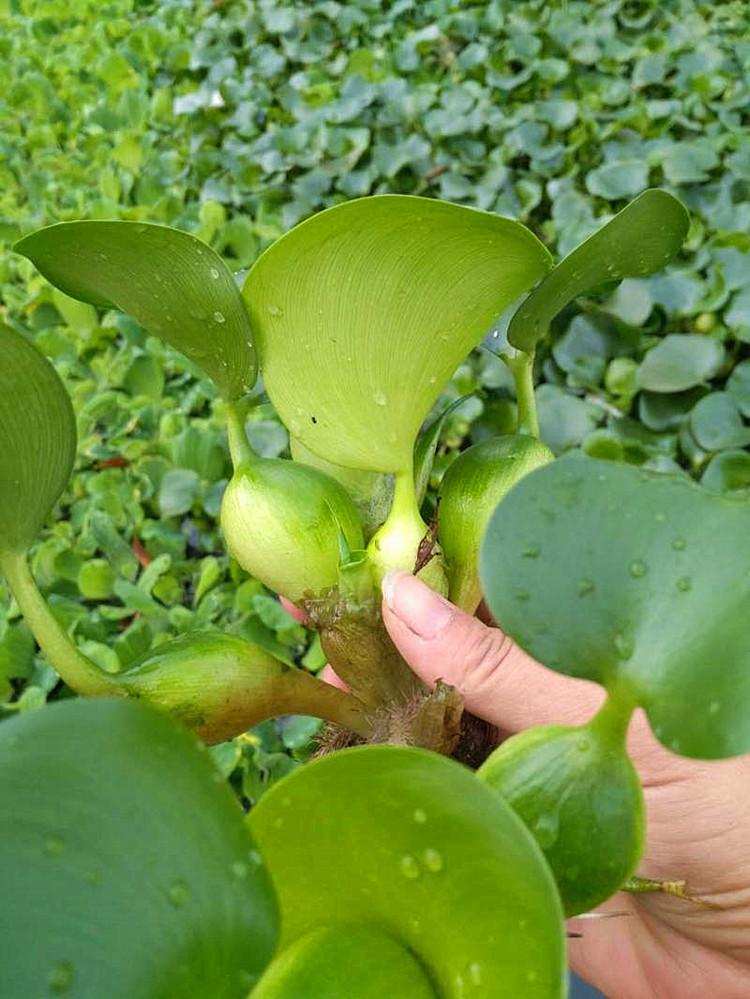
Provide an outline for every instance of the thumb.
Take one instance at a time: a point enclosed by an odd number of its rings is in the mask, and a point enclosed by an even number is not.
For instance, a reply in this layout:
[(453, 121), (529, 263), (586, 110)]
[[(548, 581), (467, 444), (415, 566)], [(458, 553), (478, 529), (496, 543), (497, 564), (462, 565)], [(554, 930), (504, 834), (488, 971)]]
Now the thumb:
[(456, 688), (463, 697), (467, 709), (506, 732), (512, 733), (537, 724), (578, 724), (587, 721), (603, 701), (605, 692), (596, 684), (559, 675), (538, 664), (497, 627), (490, 627), (460, 610), (415, 577), (405, 572), (390, 572), (383, 578), (383, 620), (394, 643), (414, 672), (431, 686), (440, 679)]

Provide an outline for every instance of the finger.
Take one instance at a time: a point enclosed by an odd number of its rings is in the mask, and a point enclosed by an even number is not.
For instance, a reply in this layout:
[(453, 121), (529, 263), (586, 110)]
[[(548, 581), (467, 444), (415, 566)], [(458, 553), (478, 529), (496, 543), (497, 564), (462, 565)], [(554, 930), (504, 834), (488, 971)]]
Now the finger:
[(303, 624), (307, 624), (308, 620), (307, 615), (295, 605), (285, 597), (281, 596), (279, 598), (281, 604), (287, 612), (297, 621)]
[(348, 686), (344, 683), (334, 671), (330, 664), (327, 664), (319, 675), (319, 678), (337, 688), (345, 691), (349, 690)]
[(516, 732), (535, 724), (579, 724), (589, 719), (604, 700), (604, 691), (596, 684), (559, 675), (538, 664), (497, 627), (490, 627), (461, 611), (412, 575), (404, 572), (387, 573), (383, 581), (383, 618), (392, 640), (414, 671), (430, 685), (440, 679), (458, 688), (469, 710), (507, 732)]

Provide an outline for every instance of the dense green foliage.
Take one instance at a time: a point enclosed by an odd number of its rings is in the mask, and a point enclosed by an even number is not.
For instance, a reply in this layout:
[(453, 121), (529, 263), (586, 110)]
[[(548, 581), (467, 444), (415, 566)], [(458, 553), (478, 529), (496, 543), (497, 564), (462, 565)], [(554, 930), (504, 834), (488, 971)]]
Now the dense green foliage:
[[(59, 519), (34, 550), (33, 568), (60, 618), (89, 656), (114, 671), (177, 632), (217, 625), (258, 642), (281, 658), (321, 667), (320, 650), (267, 592), (225, 556), (216, 520), (229, 466), (220, 399), (194, 365), (115, 311), (98, 312), (53, 291), (28, 262), (5, 251), (12, 240), (45, 222), (113, 217), (173, 224), (208, 240), (234, 270), (242, 270), (291, 224), (340, 199), (388, 191), (431, 194), (521, 218), (556, 254), (565, 253), (650, 183), (672, 190), (688, 204), (694, 218), (686, 250), (665, 274), (626, 282), (563, 313), (540, 360), (542, 436), (556, 453), (580, 445), (593, 454), (662, 469), (683, 468), (718, 489), (750, 483), (747, 417), (750, 412), (750, 146), (742, 123), (750, 103), (748, 13), (744, 3), (648, 2), (567, 3), (434, 0), (275, 3), (111, 0), (0, 0), (0, 319), (31, 336), (59, 370), (74, 399), (80, 439), (76, 470)], [(463, 363), (443, 401), (475, 391), (445, 422), (433, 486), (461, 444), (512, 428), (512, 382), (490, 346)], [(257, 798), (266, 779), (293, 766), (285, 750), (300, 751), (315, 725), (307, 719), (292, 719), (212, 751), (250, 799)], [(28, 631), (4, 598), (0, 602), (0, 696), (5, 714), (36, 706), (56, 687), (56, 675), (37, 657)], [(251, 429), (254, 447), (270, 458), (286, 452), (288, 436), (269, 406), (258, 408)]]

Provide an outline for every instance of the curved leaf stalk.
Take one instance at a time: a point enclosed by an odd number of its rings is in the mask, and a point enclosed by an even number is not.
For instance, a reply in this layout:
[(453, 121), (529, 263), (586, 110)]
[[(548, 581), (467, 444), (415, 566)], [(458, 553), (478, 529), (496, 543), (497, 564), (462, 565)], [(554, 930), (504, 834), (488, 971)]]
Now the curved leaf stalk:
[(43, 651), (66, 684), (75, 691), (86, 696), (124, 696), (125, 692), (119, 689), (112, 678), (79, 651), (52, 613), (48, 604), (40, 592), (30, 570), (26, 553), (6, 553), (0, 557), (0, 569), (5, 577), (25, 620)]
[(516, 351), (513, 355), (504, 352), (501, 356), (512, 373), (514, 380), (518, 407), (517, 428), (517, 433), (524, 434), (539, 438), (539, 425), (533, 379), (533, 373), (535, 352)]
[(257, 457), (250, 444), (247, 436), (245, 423), (248, 407), (246, 401), (227, 402), (226, 407), (227, 428), (231, 458), (235, 470), (244, 464), (250, 463)]
[(235, 636), (212, 634), (181, 637), (155, 650), (120, 674), (109, 675), (80, 652), (55, 618), (35, 582), (24, 555), (7, 555), (0, 558), (0, 565), (26, 621), (45, 655), (70, 689), (86, 697), (131, 697), (142, 699), (180, 719), (207, 742), (221, 742), (233, 737), (262, 721), (286, 714), (303, 714), (321, 718), (367, 738), (372, 734), (372, 725), (360, 700), (318, 680), (302, 670), (286, 667), (250, 643)]

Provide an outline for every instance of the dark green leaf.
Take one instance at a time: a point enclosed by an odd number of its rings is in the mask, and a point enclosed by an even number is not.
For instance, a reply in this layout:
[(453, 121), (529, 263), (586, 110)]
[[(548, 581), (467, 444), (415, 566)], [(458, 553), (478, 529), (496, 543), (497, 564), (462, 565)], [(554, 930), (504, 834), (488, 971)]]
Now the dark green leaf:
[[(527, 476), (502, 502), (488, 528), (480, 562), (485, 595), (499, 624), (526, 650), (549, 668), (627, 690), (645, 709), (657, 738), (670, 748), (687, 756), (717, 758), (750, 751), (750, 636), (746, 614), (750, 593), (750, 504), (708, 492), (684, 478), (643, 472), (627, 466), (572, 455)], [(535, 559), (524, 555), (532, 544), (540, 553)]]
[(84, 999), (160, 999), (203, 996), (243, 999), (271, 957), (278, 925), (271, 884), (230, 792), (192, 736), (158, 713), (127, 701), (67, 701), (0, 725), (0, 856), (6, 896), (14, 900), (0, 915), (0, 993), (11, 998), (64, 993)]
[(76, 448), (75, 419), (70, 399), (51, 365), (35, 348), (19, 334), (0, 324), (0, 552), (21, 552), (30, 546), (63, 490), (72, 472)]

